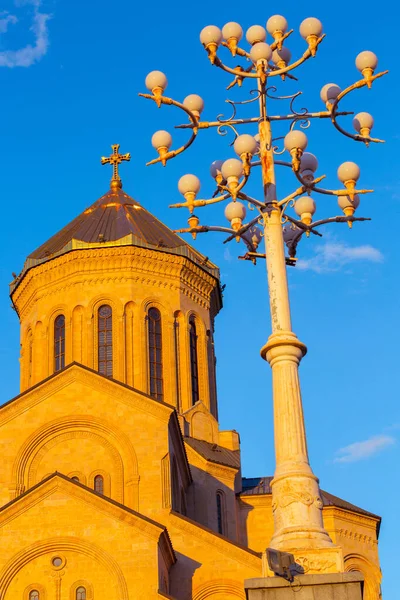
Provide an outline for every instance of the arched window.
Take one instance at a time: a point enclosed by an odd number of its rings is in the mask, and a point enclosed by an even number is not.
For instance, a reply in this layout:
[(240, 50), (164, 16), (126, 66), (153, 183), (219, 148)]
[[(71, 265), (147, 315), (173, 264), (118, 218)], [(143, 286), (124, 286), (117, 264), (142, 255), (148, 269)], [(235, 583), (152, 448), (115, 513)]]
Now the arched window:
[(55, 372), (59, 371), (65, 367), (65, 315), (58, 315), (54, 322), (54, 368)]
[(39, 592), (36, 590), (32, 590), (29, 595), (29, 600), (39, 600), (40, 598)]
[(219, 491), (218, 491), (216, 495), (217, 515), (217, 529), (219, 534), (223, 534), (225, 533), (224, 520), (225, 517), (224, 512), (224, 501), (223, 492)]
[(75, 482), (79, 482), (79, 477), (75, 476), (74, 476), (70, 479)]
[(148, 310), (148, 345), (149, 365), (150, 395), (159, 400), (163, 400), (163, 376), (162, 353), (162, 342), (161, 315), (159, 310), (153, 307)]
[(99, 373), (111, 378), (113, 374), (112, 357), (112, 308), (108, 305), (102, 305), (98, 311), (98, 369)]
[(102, 475), (96, 475), (94, 479), (94, 491), (102, 495), (104, 494), (104, 479)]
[(189, 320), (190, 354), (191, 377), (192, 397), (192, 404), (194, 405), (199, 399), (199, 390), (198, 367), (197, 337), (195, 320), (193, 316)]
[(81, 586), (76, 589), (76, 600), (86, 600), (87, 596), (86, 595), (86, 588), (82, 586)]

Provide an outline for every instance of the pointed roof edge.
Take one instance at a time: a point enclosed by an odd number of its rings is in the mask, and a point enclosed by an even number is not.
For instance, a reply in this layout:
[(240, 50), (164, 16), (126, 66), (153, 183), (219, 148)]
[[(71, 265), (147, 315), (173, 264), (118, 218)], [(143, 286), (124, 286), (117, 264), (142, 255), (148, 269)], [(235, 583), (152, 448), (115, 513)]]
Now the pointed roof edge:
[(114, 383), (151, 401), (158, 405), (170, 410), (170, 423), (172, 418), (172, 420), (176, 435), (179, 437), (182, 457), (185, 463), (185, 474), (188, 484), (193, 481), (184, 441), (184, 437), (180, 426), (177, 412), (174, 406), (163, 401), (156, 399), (142, 391), (128, 385), (116, 379), (110, 378), (87, 366), (75, 361), (73, 361), (62, 369), (54, 373), (6, 402), (0, 406), (0, 413), (5, 408), (9, 406), (14, 402), (25, 396), (32, 391), (37, 389), (44, 384), (52, 380), (61, 375), (73, 367), (77, 367), (103, 379)]
[(18, 503), (21, 499), (25, 498), (55, 477), (68, 482), (71, 486), (76, 486), (84, 490), (98, 499), (102, 500), (136, 517), (145, 521), (151, 525), (160, 529), (162, 534), (166, 537), (173, 559), (173, 564), (177, 560), (173, 546), (166, 526), (130, 508), (107, 496), (99, 494), (82, 483), (75, 481), (63, 474), (57, 471), (55, 471), (47, 477), (30, 488), (6, 504), (0, 507), (0, 514), (11, 506)]
[(47, 377), (9, 400), (0, 406), (0, 412), (6, 407), (51, 380), (64, 373), (68, 370), (75, 366), (83, 369), (108, 381), (116, 384), (130, 391), (135, 392), (149, 400), (174, 411), (176, 410), (174, 406), (157, 399), (142, 391), (130, 386), (127, 384), (116, 379), (108, 377), (91, 368), (76, 361), (73, 361), (58, 371), (53, 373)]

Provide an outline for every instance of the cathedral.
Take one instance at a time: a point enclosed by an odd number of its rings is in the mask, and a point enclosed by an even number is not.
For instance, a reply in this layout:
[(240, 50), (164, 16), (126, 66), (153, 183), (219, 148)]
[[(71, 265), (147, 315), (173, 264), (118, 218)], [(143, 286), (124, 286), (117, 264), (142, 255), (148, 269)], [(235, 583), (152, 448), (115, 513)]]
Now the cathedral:
[[(20, 394), (0, 407), (0, 600), (153, 600), (245, 600), (245, 579), (271, 575), (264, 556), (273, 532), (270, 476), (242, 477), (239, 432), (219, 429), (215, 368), (214, 324), (222, 303), (218, 268), (146, 210), (145, 205), (125, 193), (115, 164), (110, 190), (28, 256), (21, 272), (11, 284), (11, 300), (20, 322)], [(364, 600), (379, 600), (381, 575), (378, 554), (380, 517), (326, 492), (322, 492), (324, 525), (334, 544), (342, 548), (345, 571), (360, 571), (365, 576)], [(320, 573), (330, 566), (299, 558), (305, 573)]]

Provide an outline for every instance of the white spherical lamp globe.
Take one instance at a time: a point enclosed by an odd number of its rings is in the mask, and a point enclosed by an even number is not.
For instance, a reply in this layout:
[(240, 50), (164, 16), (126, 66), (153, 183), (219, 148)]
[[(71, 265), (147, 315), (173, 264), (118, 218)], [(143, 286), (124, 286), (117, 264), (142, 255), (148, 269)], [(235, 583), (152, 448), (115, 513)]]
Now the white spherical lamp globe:
[(236, 22), (228, 22), (222, 29), (222, 35), (225, 40), (232, 38), (237, 39), (235, 40), (240, 41), (243, 35), (243, 31), (241, 25)]
[(275, 32), (280, 32), (284, 33), (287, 31), (288, 25), (286, 18), (280, 15), (272, 15), (268, 20), (266, 24), (266, 28), (269, 33), (273, 36)]
[(225, 160), (221, 168), (221, 172), (224, 178), (224, 179), (228, 180), (230, 177), (234, 177), (238, 179), (242, 176), (243, 172), (243, 167), (242, 162), (237, 159), (232, 158), (232, 159)]
[(300, 28), (300, 34), (305, 40), (309, 36), (315, 36), (319, 37), (322, 34), (323, 28), (321, 21), (314, 17), (310, 17), (302, 21)]
[(331, 103), (335, 101), (338, 96), (341, 92), (342, 91), (340, 87), (334, 83), (329, 83), (324, 85), (321, 89), (320, 94), (321, 100), (325, 103), (329, 102)]
[(291, 225), (285, 225), (285, 226), (282, 231), (283, 231), (283, 238), (285, 243), (288, 244), (298, 235), (301, 230), (300, 228), (293, 224), (289, 224)]
[(184, 99), (183, 104), (186, 108), (197, 115), (200, 115), (204, 108), (204, 102), (202, 98), (198, 95), (196, 94), (190, 94)]
[(263, 42), (258, 42), (253, 45), (250, 51), (250, 57), (254, 64), (261, 60), (269, 61), (272, 55), (272, 51), (270, 47), (267, 43)]
[(317, 171), (318, 165), (318, 161), (314, 154), (308, 152), (304, 152), (301, 157), (300, 162), (300, 172), (302, 172), (306, 170), (313, 172)]
[(166, 75), (160, 71), (151, 71), (147, 76), (145, 80), (145, 84), (147, 88), (151, 91), (156, 88), (160, 88), (161, 90), (165, 90), (167, 86), (168, 82)]
[(210, 166), (210, 172), (211, 176), (215, 179), (218, 175), (222, 174), (221, 171), (222, 166), (224, 162), (223, 160), (215, 160)]
[(254, 45), (256, 43), (261, 42), (265, 42), (266, 38), (266, 34), (267, 35), (265, 30), (262, 26), (258, 25), (253, 25), (247, 30), (246, 35), (246, 39), (250, 45)]
[(234, 145), (234, 149), (237, 155), (240, 156), (243, 154), (249, 154), (253, 155), (257, 150), (257, 142), (254, 137), (248, 134), (242, 134), (235, 139)]
[(256, 248), (258, 247), (262, 238), (262, 233), (260, 229), (260, 228), (255, 225), (253, 225), (244, 233), (243, 237)]
[(244, 205), (240, 202), (236, 201), (237, 202), (230, 202), (226, 207), (224, 213), (228, 221), (232, 221), (234, 219), (239, 219), (243, 220), (246, 215), (246, 209)]
[(222, 34), (221, 30), (217, 27), (213, 25), (208, 25), (202, 29), (200, 35), (200, 39), (201, 43), (205, 46), (212, 43), (219, 45), (222, 40)]
[(309, 196), (304, 196), (296, 200), (294, 205), (294, 209), (296, 213), (300, 217), (303, 222), (309, 225), (312, 221), (312, 216), (316, 211), (316, 205), (314, 200)]
[(290, 61), (291, 57), (291, 53), (289, 49), (283, 45), (282, 49), (275, 49), (272, 54), (272, 62), (277, 65), (282, 61), (287, 65)]
[(360, 170), (357, 164), (353, 162), (349, 161), (341, 164), (338, 169), (337, 172), (338, 179), (342, 182), (351, 181), (358, 181), (360, 174)]
[(301, 131), (297, 130), (293, 130), (286, 135), (284, 139), (284, 145), (286, 150), (290, 151), (294, 149), (299, 149), (303, 151), (306, 149), (308, 141), (306, 135)]
[(169, 149), (171, 147), (172, 143), (172, 138), (169, 132), (168, 132), (164, 130), (160, 130), (156, 132), (155, 132), (152, 137), (151, 142), (154, 148), (157, 150), (160, 148), (165, 148)]
[(186, 174), (179, 179), (178, 184), (178, 189), (181, 194), (184, 195), (187, 193), (191, 193), (196, 194), (199, 192), (201, 186), (200, 181), (196, 175), (190, 174)]
[(361, 73), (365, 69), (370, 69), (375, 70), (377, 66), (378, 62), (378, 58), (373, 52), (369, 51), (363, 51), (357, 55), (355, 62), (357, 68)]
[(348, 208), (353, 209), (353, 212), (357, 209), (360, 203), (360, 198), (358, 194), (355, 194), (352, 202), (349, 196), (338, 196), (338, 204), (339, 206), (343, 211)]
[(366, 129), (371, 130), (374, 124), (374, 120), (371, 114), (370, 114), (366, 112), (359, 112), (353, 119), (353, 123), (354, 129), (359, 133), (362, 129)]

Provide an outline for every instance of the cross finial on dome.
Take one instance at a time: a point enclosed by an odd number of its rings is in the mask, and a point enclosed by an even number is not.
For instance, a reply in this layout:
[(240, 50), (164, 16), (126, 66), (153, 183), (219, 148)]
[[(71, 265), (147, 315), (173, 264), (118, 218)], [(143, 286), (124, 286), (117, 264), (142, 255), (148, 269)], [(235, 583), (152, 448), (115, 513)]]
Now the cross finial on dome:
[(129, 152), (123, 155), (119, 153), (120, 144), (115, 144), (110, 147), (112, 147), (112, 152), (111, 156), (107, 157), (101, 157), (101, 164), (111, 164), (113, 167), (113, 174), (110, 185), (110, 189), (118, 189), (122, 188), (122, 181), (119, 175), (118, 166), (121, 162), (126, 161), (130, 161), (131, 156)]

